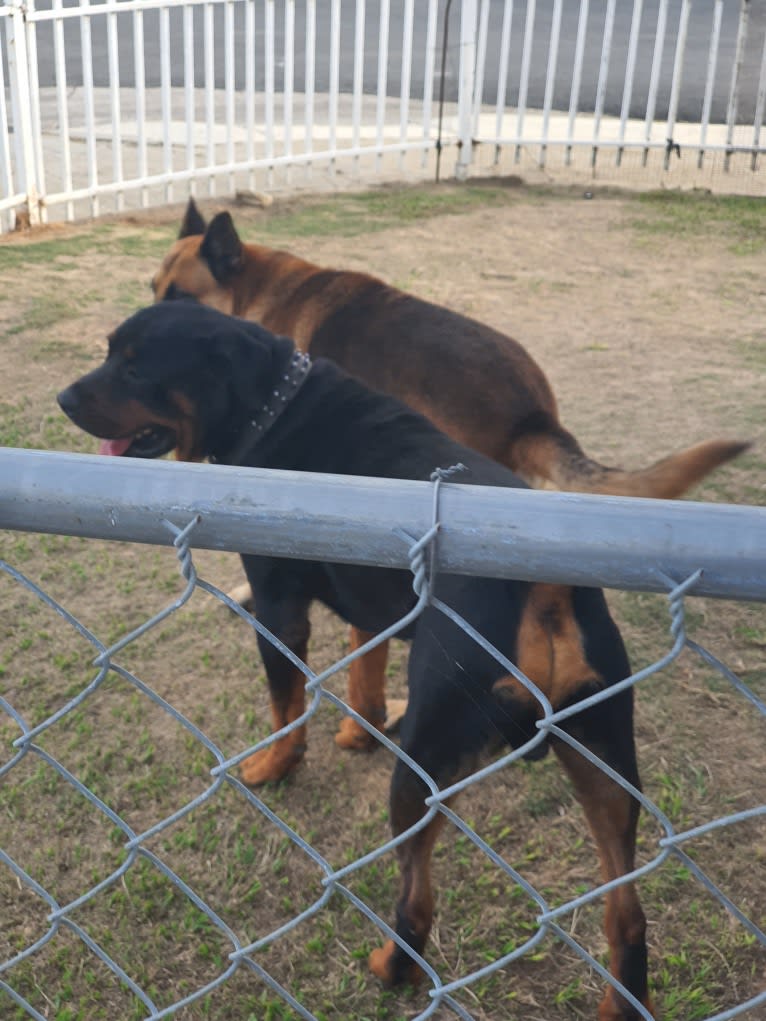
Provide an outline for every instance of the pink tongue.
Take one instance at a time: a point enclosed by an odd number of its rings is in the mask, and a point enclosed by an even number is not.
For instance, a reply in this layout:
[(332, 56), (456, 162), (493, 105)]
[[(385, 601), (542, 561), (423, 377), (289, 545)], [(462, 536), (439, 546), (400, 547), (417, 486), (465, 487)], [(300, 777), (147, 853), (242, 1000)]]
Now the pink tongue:
[(99, 453), (104, 455), (117, 456), (121, 456), (128, 448), (132, 441), (132, 437), (127, 438), (111, 440), (102, 440), (99, 447)]

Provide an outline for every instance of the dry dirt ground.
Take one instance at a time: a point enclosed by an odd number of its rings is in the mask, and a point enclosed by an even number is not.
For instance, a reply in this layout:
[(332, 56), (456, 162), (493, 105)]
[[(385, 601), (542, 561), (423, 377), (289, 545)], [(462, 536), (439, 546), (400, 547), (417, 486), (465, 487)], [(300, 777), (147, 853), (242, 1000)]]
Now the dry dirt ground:
[[(545, 369), (559, 399), (562, 418), (590, 454), (608, 463), (638, 466), (707, 436), (750, 437), (754, 448), (691, 495), (700, 500), (766, 503), (766, 433), (763, 388), (766, 365), (766, 202), (690, 195), (628, 196), (528, 189), (504, 181), (477, 186), (392, 190), (279, 203), (266, 210), (231, 208), (242, 234), (325, 264), (367, 270), (409, 290), (490, 323), (520, 340)], [(150, 297), (148, 282), (181, 219), (178, 210), (55, 229), (0, 240), (1, 443), (91, 453), (96, 445), (65, 422), (54, 401), (61, 386), (101, 360), (108, 330)], [(763, 802), (766, 731), (763, 718), (728, 682), (687, 650), (673, 666), (638, 687), (637, 733), (645, 791), (681, 830)], [(123, 676), (114, 675), (36, 741), (135, 830), (142, 833), (207, 789), (212, 758), (203, 746)], [(321, 871), (254, 806), (228, 787), (145, 844), (209, 905), (244, 944), (264, 936), (316, 901), (321, 892)], [(267, 699), (255, 643), (248, 627), (199, 590), (184, 608), (122, 652), (118, 660), (232, 754), (269, 730)], [(672, 857), (642, 879), (658, 1018), (697, 1021), (744, 1002), (764, 989), (764, 947), (698, 883), (687, 866)], [(226, 972), (231, 942), (146, 855), (69, 915), (162, 1007), (190, 995)], [(124, 830), (81, 796), (38, 752), (31, 751), (0, 777), (0, 847), (63, 906), (112, 875), (126, 860)], [(555, 905), (591, 888), (597, 881), (596, 855), (570, 788), (551, 760), (514, 766), (471, 790), (458, 805), (465, 819)], [(0, 541), (3, 560), (41, 586), (106, 644), (114, 641), (172, 600), (183, 588), (171, 550), (3, 532)], [(322, 910), (252, 957), (319, 1019), (393, 1021), (413, 1017), (428, 1006), (428, 989), (382, 992), (364, 964), (379, 933), (346, 899), (336, 895)], [(313, 721), (307, 761), (289, 782), (263, 792), (263, 800), (336, 868), (386, 840), (389, 752), (354, 757), (335, 748), (336, 713), (324, 707)], [(536, 931), (536, 906), (458, 831), (448, 828), (436, 850), (437, 917), (427, 956), (446, 983), (482, 967), (520, 945)], [(39, 723), (84, 689), (94, 674), (92, 645), (8, 573), (0, 575), (0, 692), (30, 726)], [(463, 1009), (482, 1021), (554, 1021), (595, 1017), (602, 980), (563, 945), (547, 938), (528, 955), (457, 994)], [(68, 927), (64, 926), (3, 976), (42, 1016), (62, 1021), (145, 1017), (148, 1011)], [(766, 831), (761, 817), (688, 843), (689, 854), (754, 923), (766, 922)], [(762, 699), (766, 694), (766, 615), (760, 606), (690, 599), (686, 616), (690, 634), (726, 662)], [(175, 1014), (179, 1018), (260, 1021), (300, 1016), (245, 965), (223, 984)], [(0, 862), (0, 960), (13, 957), (48, 934), (50, 905)], [(636, 669), (657, 660), (669, 647), (667, 605), (660, 596), (609, 594)], [(390, 922), (396, 894), (397, 870), (391, 854), (350, 878), (349, 887)], [(345, 633), (328, 614), (316, 612), (311, 654), (313, 666), (332, 663), (345, 647)], [(600, 961), (606, 953), (598, 904), (567, 915), (562, 924)], [(200, 553), (194, 557), (202, 576), (225, 587), (241, 579), (232, 555)], [(18, 726), (0, 714), (0, 765), (11, 761)], [(658, 825), (645, 819), (639, 840), (642, 863), (657, 856)], [(402, 693), (405, 648), (396, 646), (390, 669), (392, 691)], [(1, 1017), (29, 1016), (0, 988)], [(764, 1005), (740, 1016), (755, 1021)]]

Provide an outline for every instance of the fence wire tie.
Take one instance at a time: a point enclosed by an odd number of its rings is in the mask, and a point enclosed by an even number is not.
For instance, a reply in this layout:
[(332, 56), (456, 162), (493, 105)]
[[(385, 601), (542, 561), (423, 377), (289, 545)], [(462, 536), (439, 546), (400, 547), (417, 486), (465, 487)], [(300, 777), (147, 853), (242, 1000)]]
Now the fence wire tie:
[(699, 568), (683, 581), (679, 583), (660, 570), (657, 574), (672, 588), (667, 596), (671, 618), (671, 624), (670, 631), (674, 638), (681, 638), (685, 643), (686, 637), (684, 626), (685, 617), (684, 597), (695, 584), (699, 581), (703, 574), (703, 569)]
[(195, 528), (202, 520), (202, 514), (196, 514), (182, 530), (167, 519), (162, 519), (163, 526), (176, 535), (173, 542), (183, 575), (188, 581), (195, 574), (191, 556), (190, 546), (188, 539)]
[[(433, 484), (432, 521), (430, 528), (417, 540), (405, 530), (398, 527), (393, 530), (395, 534), (410, 544), (409, 554), (411, 570), (413, 574), (413, 589), (419, 601), (423, 600), (426, 604), (430, 600), (436, 571), (436, 538), (441, 527), (439, 516), (439, 500), (441, 483), (459, 472), (468, 470), (464, 464), (458, 463), (448, 468), (437, 468), (430, 474), (430, 480)], [(428, 566), (426, 566), (425, 551), (428, 547), (429, 553)]]

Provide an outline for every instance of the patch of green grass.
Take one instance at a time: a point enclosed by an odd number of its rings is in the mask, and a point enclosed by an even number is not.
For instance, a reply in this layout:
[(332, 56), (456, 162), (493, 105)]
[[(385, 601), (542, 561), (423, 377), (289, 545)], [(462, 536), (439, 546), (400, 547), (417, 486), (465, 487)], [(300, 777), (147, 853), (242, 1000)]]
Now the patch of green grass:
[(766, 368), (766, 343), (762, 335), (748, 338), (735, 338), (734, 342), (736, 349), (740, 354), (742, 358), (743, 364), (749, 368), (763, 372)]
[(16, 404), (5, 402), (0, 402), (0, 445), (7, 447), (25, 447), (28, 434), (28, 428), (22, 417), (29, 404), (25, 399)]
[(55, 326), (62, 321), (78, 317), (84, 308), (88, 307), (91, 303), (88, 299), (84, 300), (67, 295), (62, 296), (60, 292), (43, 295), (38, 295), (34, 302), (29, 303), (23, 313), (21, 321), (6, 330), (6, 335), (10, 336), (28, 331), (33, 332), (38, 332)]
[(405, 225), (439, 216), (468, 213), (482, 207), (507, 204), (513, 200), (507, 188), (482, 186), (477, 184), (458, 187), (446, 185), (416, 188), (389, 189), (339, 196), (332, 199), (308, 203), (297, 209), (279, 208), (258, 220), (256, 230), (257, 240), (267, 243), (286, 238), (293, 239), (305, 237), (315, 238), (332, 236), (351, 237)]
[(107, 223), (98, 223), (75, 233), (16, 243), (11, 242), (0, 244), (0, 272), (40, 265), (59, 265), (63, 268), (82, 258), (97, 254), (115, 257), (125, 256), (138, 258), (161, 257), (176, 234), (177, 228), (169, 225), (165, 228), (159, 227), (149, 230), (132, 228), (128, 233), (123, 226)]
[(766, 250), (766, 204), (762, 199), (745, 196), (717, 196), (692, 192), (654, 191), (640, 195), (636, 200), (645, 215), (631, 219), (631, 226), (641, 234), (693, 238), (712, 234), (723, 235), (727, 238), (727, 248), (733, 255), (752, 255)]

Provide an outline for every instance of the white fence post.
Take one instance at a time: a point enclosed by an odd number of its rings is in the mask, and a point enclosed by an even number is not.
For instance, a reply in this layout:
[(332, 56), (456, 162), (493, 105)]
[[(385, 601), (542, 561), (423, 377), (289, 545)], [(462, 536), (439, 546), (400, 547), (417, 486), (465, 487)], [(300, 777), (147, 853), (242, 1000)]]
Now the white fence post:
[(475, 87), (481, 89), (481, 84), (476, 84), (477, 33), (478, 19), (477, 0), (464, 0), (461, 4), (458, 97), (458, 128), (459, 146), (455, 174), (458, 181), (467, 179), (473, 153), (473, 128), (474, 124), (473, 109)]
[(12, 13), (8, 23), (8, 64), (14, 132), (21, 189), (26, 193), (29, 225), (38, 225), (41, 221), (42, 196), (37, 176), (36, 153), (41, 145), (40, 139), (35, 139), (32, 111), (33, 107), (29, 76), (29, 66), (26, 33), (26, 9), (21, 0), (11, 0)]

